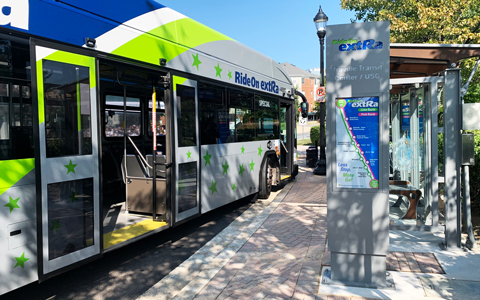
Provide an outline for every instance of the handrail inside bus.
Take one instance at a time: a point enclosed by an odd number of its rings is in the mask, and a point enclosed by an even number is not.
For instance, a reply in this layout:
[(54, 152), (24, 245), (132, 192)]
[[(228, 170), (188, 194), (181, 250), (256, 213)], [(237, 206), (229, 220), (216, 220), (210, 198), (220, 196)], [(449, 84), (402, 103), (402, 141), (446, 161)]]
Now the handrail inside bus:
[(130, 141), (134, 148), (137, 152), (140, 157), (144, 163), (149, 169), (153, 169), (153, 167), (148, 164), (148, 163), (140, 152), (138, 148), (136, 146), (132, 139), (131, 140), (130, 136), (127, 136), (128, 140)]
[(288, 155), (288, 150), (283, 141), (281, 139), (280, 141), (286, 152)]

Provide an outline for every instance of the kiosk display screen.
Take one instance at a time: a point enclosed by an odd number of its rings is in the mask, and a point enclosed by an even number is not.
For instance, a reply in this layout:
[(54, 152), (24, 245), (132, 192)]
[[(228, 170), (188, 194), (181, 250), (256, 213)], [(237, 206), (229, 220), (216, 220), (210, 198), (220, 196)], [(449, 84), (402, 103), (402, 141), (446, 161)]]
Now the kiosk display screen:
[(336, 98), (336, 158), (337, 162), (336, 171), (336, 183), (337, 188), (352, 188), (375, 189), (379, 189), (379, 97), (353, 97), (349, 98)]

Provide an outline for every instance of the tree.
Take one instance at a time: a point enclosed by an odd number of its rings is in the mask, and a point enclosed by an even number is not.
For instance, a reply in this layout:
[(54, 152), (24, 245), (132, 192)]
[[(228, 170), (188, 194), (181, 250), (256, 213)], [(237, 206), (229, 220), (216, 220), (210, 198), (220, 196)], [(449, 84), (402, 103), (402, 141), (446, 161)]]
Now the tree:
[(375, 0), (341, 0), (342, 9), (351, 10), (356, 12), (356, 19), (351, 21), (365, 21), (363, 22), (373, 21), (390, 20), (391, 42), (398, 43), (414, 43), (467, 44), (478, 43), (480, 40), (480, 1), (476, 0), (397, 0), (393, 1)]
[[(356, 11), (355, 18), (350, 21), (375, 21), (390, 20), (390, 42), (395, 43), (423, 43), (446, 44), (480, 44), (480, 1), (476, 0), (397, 0), (393, 1), (377, 0), (341, 0), (342, 9)], [(480, 102), (480, 72), (477, 72), (470, 83), (469, 93), (464, 97), (465, 102)], [(463, 81), (466, 82), (474, 66), (476, 59), (470, 58), (461, 62), (462, 74)]]
[[(296, 120), (298, 121), (299, 119), (300, 111), (299, 113), (300, 103), (301, 101), (299, 96), (298, 95), (294, 95), (294, 100), (296, 116)], [(295, 90), (299, 90), (298, 85), (296, 85), (295, 88)]]

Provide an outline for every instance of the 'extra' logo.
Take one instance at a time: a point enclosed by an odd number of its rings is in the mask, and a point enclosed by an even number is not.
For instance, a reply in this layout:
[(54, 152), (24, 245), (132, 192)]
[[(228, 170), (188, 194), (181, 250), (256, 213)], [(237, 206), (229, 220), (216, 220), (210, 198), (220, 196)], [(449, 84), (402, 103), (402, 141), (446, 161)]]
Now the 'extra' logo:
[(21, 28), (19, 29), (29, 30), (29, 0), (2, 0), (0, 3), (0, 25), (9, 25), (12, 27)]
[(356, 102), (352, 103), (351, 107), (378, 107), (378, 102), (372, 101), (362, 101), (360, 102)]
[(339, 47), (339, 51), (348, 51), (367, 50), (382, 49), (383, 47), (383, 42), (379, 41), (377, 43), (374, 39), (370, 39), (363, 41), (358, 41), (354, 39), (350, 39), (348, 40), (335, 40), (334, 39), (333, 44), (340, 44)]

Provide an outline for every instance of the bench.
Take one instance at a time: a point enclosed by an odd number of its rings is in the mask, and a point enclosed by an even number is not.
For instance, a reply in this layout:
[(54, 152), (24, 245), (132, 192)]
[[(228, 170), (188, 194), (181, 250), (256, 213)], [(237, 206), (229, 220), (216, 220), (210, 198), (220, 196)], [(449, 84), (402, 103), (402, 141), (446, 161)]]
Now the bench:
[[(402, 219), (416, 219), (416, 212), (417, 204), (422, 194), (421, 191), (410, 186), (408, 181), (392, 180), (389, 183), (389, 193), (397, 195), (406, 197), (409, 201), (408, 209)], [(401, 196), (392, 207), (399, 207), (403, 201)]]

